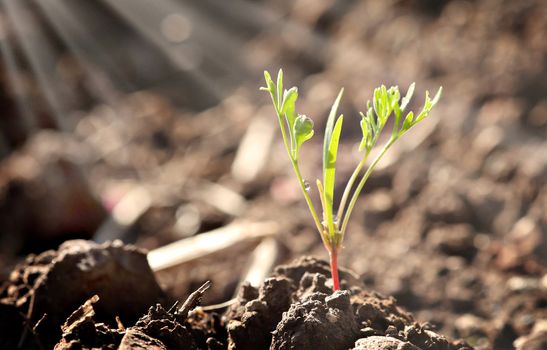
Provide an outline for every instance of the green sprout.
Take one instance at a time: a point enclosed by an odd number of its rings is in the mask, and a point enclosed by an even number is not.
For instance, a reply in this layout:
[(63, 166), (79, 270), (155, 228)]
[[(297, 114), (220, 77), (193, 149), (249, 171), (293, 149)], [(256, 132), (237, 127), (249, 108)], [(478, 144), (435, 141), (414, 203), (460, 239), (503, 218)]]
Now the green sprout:
[[(270, 93), (285, 146), (303, 194), (323, 243), (329, 254), (334, 291), (340, 290), (338, 272), (337, 259), (347, 228), (349, 219), (363, 187), (380, 160), (394, 143), (409, 130), (428, 116), (441, 97), (442, 86), (432, 100), (426, 90), (425, 102), (420, 113), (416, 117), (413, 111), (403, 114), (413, 95), (415, 84), (411, 84), (402, 100), (398, 86), (387, 88), (383, 85), (374, 90), (372, 102), (368, 100), (366, 113), (360, 113), (362, 137), (359, 147), (362, 157), (349, 179), (343, 193), (335, 215), (334, 210), (334, 190), (337, 154), (343, 122), (343, 115), (336, 116), (343, 93), (341, 89), (331, 108), (326, 124), (323, 147), (323, 181), (317, 179), (316, 183), (322, 207), (322, 221), (319, 217), (310, 196), (310, 185), (303, 179), (299, 166), (299, 152), (302, 144), (314, 136), (314, 123), (308, 116), (297, 114), (295, 106), (298, 96), (297, 87), (283, 90), (283, 71), (279, 70), (277, 82), (273, 81), (268, 71), (264, 72), (266, 86), (260, 89)], [(393, 128), (390, 136), (366, 170), (363, 171), (372, 150), (376, 145), (383, 130), (392, 114), (394, 117)]]

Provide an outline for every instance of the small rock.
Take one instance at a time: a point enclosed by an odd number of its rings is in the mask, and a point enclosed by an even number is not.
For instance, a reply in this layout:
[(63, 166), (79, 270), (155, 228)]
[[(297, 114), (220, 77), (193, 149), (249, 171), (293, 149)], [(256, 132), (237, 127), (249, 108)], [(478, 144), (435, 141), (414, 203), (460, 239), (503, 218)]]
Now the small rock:
[(530, 217), (526, 216), (517, 221), (507, 236), (505, 241), (499, 252), (496, 262), (499, 267), (503, 269), (513, 269), (518, 267), (524, 265), (527, 260), (536, 259), (541, 263), (547, 262), (547, 257), (544, 252), (547, 247), (547, 242), (541, 229), (536, 220)]
[(547, 291), (547, 274), (546, 274), (541, 278), (540, 283), (540, 287), (542, 290), (543, 291)]
[(514, 345), (517, 350), (542, 350), (547, 349), (547, 320), (540, 320), (536, 322), (530, 334), (525, 336), (520, 337), (514, 341)]
[(421, 349), (415, 346), (410, 343), (391, 337), (381, 336), (371, 336), (366, 338), (362, 338), (356, 341), (353, 350), (419, 350)]
[(459, 336), (463, 338), (466, 338), (477, 335), (484, 335), (482, 329), (485, 323), (485, 320), (472, 314), (465, 314), (460, 316), (455, 320), (454, 324)]
[(370, 327), (366, 327), (360, 330), (360, 332), (362, 337), (364, 338), (369, 337), (375, 335), (382, 335), (382, 332), (381, 332)]
[(530, 277), (514, 276), (507, 280), (506, 284), (508, 289), (514, 292), (524, 292), (537, 290), (539, 287), (539, 280), (536, 278)]
[(421, 327), (417, 325), (413, 325), (405, 327), (404, 333), (405, 335), (405, 339), (415, 345), (419, 348), (423, 350), (450, 350), (450, 345), (446, 338), (430, 330)]

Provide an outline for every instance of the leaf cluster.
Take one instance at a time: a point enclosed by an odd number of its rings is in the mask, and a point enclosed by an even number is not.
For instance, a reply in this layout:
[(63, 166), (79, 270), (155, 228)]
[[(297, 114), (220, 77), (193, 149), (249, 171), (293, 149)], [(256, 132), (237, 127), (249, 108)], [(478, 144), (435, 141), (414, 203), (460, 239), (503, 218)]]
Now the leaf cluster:
[(414, 112), (410, 111), (402, 118), (403, 115), (413, 95), (415, 88), (415, 83), (412, 83), (409, 87), (405, 96), (401, 100), (401, 96), (398, 86), (393, 86), (388, 89), (383, 85), (374, 90), (372, 103), (367, 101), (367, 109), (366, 113), (360, 112), (361, 118), (360, 124), (363, 136), (358, 150), (368, 153), (375, 146), (379, 136), (391, 115), (394, 115), (394, 126), (391, 138), (395, 140), (404, 134), (410, 129), (428, 116), (432, 109), (440, 99), (442, 92), (441, 86), (432, 100), (427, 90), (424, 105), (419, 115), (415, 117)]
[(282, 129), (287, 128), (288, 132), (289, 155), (293, 161), (297, 160), (299, 155), (299, 151), (303, 143), (311, 138), (314, 134), (314, 124), (312, 120), (305, 115), (297, 114), (295, 110), (296, 102), (298, 98), (298, 90), (295, 86), (287, 90), (283, 90), (283, 73), (280, 69), (275, 84), (267, 70), (264, 74), (267, 86), (260, 89), (270, 93), (270, 94), (280, 122)]
[[(336, 215), (334, 215), (334, 190), (337, 155), (344, 116), (337, 113), (343, 93), (341, 89), (330, 110), (325, 129), (323, 147), (323, 181), (316, 180), (323, 211), (322, 220), (320, 220), (308, 192), (310, 188), (303, 179), (298, 166), (299, 151), (302, 145), (314, 135), (313, 121), (306, 116), (296, 113), (296, 104), (299, 92), (295, 86), (287, 90), (283, 90), (283, 73), (280, 69), (275, 83), (267, 70), (264, 74), (266, 86), (260, 89), (270, 93), (278, 118), (283, 140), (310, 211), (327, 249), (332, 250), (340, 246), (345, 233), (348, 221), (357, 199), (373, 169), (394, 142), (409, 130), (427, 117), (438, 102), (442, 92), (442, 87), (432, 98), (426, 90), (424, 106), (416, 117), (412, 111), (404, 113), (414, 93), (415, 83), (411, 84), (403, 98), (397, 86), (387, 88), (383, 85), (374, 90), (372, 101), (367, 101), (365, 113), (361, 113), (360, 127), (363, 135), (358, 149), (363, 152), (361, 160), (347, 183)], [(383, 130), (392, 115), (394, 119), (391, 136), (385, 144), (379, 154), (364, 173), (362, 172), (371, 151), (376, 145)], [(351, 197), (347, 209), (346, 204)]]

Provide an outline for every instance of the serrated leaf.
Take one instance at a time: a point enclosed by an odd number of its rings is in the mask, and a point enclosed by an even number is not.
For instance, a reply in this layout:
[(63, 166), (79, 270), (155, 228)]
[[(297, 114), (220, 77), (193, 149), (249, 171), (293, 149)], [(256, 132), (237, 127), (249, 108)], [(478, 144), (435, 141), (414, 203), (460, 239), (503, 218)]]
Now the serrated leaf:
[(362, 139), (359, 146), (359, 151), (361, 151), (367, 147), (368, 139), (370, 136), (370, 126), (365, 115), (361, 112), (362, 120), (361, 118), (360, 124), (362, 132)]
[(375, 135), (371, 125), (369, 123), (367, 124), (368, 132), (369, 136), (367, 140), (367, 148), (369, 152), (372, 148), (374, 140)]
[(391, 91), (392, 99), (392, 105), (396, 105), (400, 104), (398, 103), (401, 97), (400, 92), (398, 86), (393, 86), (395, 87), (391, 87), (392, 93)]
[(419, 122), (427, 117), (432, 109), (438, 102), (440, 99), (442, 92), (442, 88), (441, 86), (436, 94), (433, 99), (432, 101), (429, 96), (429, 91), (426, 91), (426, 97), (423, 109), (422, 110), (416, 119), (414, 120), (413, 125)]
[(389, 89), (388, 93), (389, 99), (389, 104), (390, 108), (389, 113), (396, 110), (399, 106), (400, 94), (399, 90), (397, 86), (394, 86)]
[(392, 111), (392, 102), (391, 87), (388, 91), (384, 85), (382, 85), (382, 91), (384, 103), (384, 125)]
[(401, 129), (403, 133), (407, 131), (413, 124), (412, 124), (414, 116), (413, 112), (412, 111), (408, 113), (404, 120), (403, 125)]
[(379, 124), (381, 125), (382, 116), (383, 114), (381, 98), (381, 88), (377, 88), (374, 90), (373, 101), (373, 108), (378, 118)]
[(380, 87), (375, 89), (374, 94), (373, 107), (378, 119), (378, 128), (381, 130), (386, 123), (390, 112), (389, 99), (386, 87), (383, 85)]
[(326, 207), (325, 210), (327, 222), (329, 229), (329, 233), (333, 235), (335, 232), (333, 220), (333, 203), (335, 176), (337, 154), (341, 131), (344, 116), (340, 115), (337, 120), (332, 132), (332, 136), (328, 147), (327, 160), (324, 176), (324, 187)]
[(295, 120), (293, 130), (295, 141), (295, 147), (293, 155), (294, 159), (298, 159), (298, 156), (301, 145), (312, 137), (314, 133), (313, 129), (314, 125), (313, 121), (305, 115), (299, 115)]
[(370, 106), (370, 101), (368, 104), (368, 107), (369, 105), (366, 115), (368, 119), (369, 124), (371, 127), (374, 133), (376, 133), (378, 125), (377, 126), (376, 120), (374, 117), (373, 109)]
[(387, 116), (388, 118), (391, 113), (392, 109), (392, 95), (391, 95), (389, 90), (387, 90), (385, 96), (385, 111), (386, 119), (387, 121)]

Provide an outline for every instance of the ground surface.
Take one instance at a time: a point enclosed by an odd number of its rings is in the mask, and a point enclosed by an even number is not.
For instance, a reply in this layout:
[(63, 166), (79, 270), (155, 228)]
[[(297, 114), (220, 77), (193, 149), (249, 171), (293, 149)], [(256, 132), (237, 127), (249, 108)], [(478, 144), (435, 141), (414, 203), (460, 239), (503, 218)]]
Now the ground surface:
[[(394, 297), (420, 321), (429, 322), (442, 334), (465, 339), (478, 349), (513, 349), (513, 340), (530, 333), (547, 318), (547, 92), (547, 6), (541, 1), (400, 1), (323, 1), (311, 7), (308, 1), (257, 2), (269, 11), (291, 19), (291, 23), (277, 21), (266, 31), (252, 33), (241, 51), (255, 74), (240, 89), (229, 91), (217, 106), (200, 112), (179, 107), (155, 89), (124, 95), (112, 109), (101, 105), (82, 116), (72, 132), (63, 136), (53, 131), (25, 134), (12, 118), (1, 121), (10, 154), (0, 165), (1, 212), (0, 259), (5, 262), (4, 279), (19, 255), (55, 247), (66, 238), (91, 238), (100, 226), (102, 237), (123, 239), (151, 249), (180, 238), (225, 225), (236, 218), (277, 220), (284, 225), (279, 260), (288, 261), (305, 253), (326, 257), (301, 199), (277, 131), (254, 146), (268, 153), (266, 164), (256, 176), (241, 176), (253, 169), (233, 170), (247, 127), (261, 120), (275, 124), (274, 116), (265, 96), (258, 98), (259, 70), (285, 68), (287, 83), (300, 86), (300, 110), (315, 119), (317, 131), (322, 129), (326, 112), (340, 85), (346, 87), (345, 102), (340, 106), (346, 117), (337, 179), (342, 185), (358, 158), (354, 145), (359, 136), (357, 114), (375, 86), (381, 83), (405, 86), (416, 80), (419, 91), (445, 86), (443, 99), (430, 120), (412, 134), (408, 135), (373, 175), (353, 217), (340, 264), (354, 270), (366, 287)], [(208, 278), (214, 281), (206, 302), (220, 302), (231, 298), (247, 261), (240, 251), (220, 261), (209, 261), (183, 278), (176, 296), (182, 299)], [(101, 225), (106, 214), (99, 201), (108, 209), (138, 185), (153, 193), (151, 203), (128, 229)], [(310, 180), (320, 176), (320, 136), (305, 146), (302, 168)], [(15, 108), (9, 93), (1, 98), (5, 111)], [(240, 30), (233, 17), (224, 25)], [(230, 195), (213, 185), (220, 184)]]
[(357, 276), (346, 270), (340, 270), (343, 290), (334, 292), (328, 279), (329, 266), (326, 262), (310, 258), (302, 258), (289, 265), (281, 265), (257, 288), (247, 284), (242, 285), (235, 299), (222, 314), (195, 309), (211, 284), (206, 283), (190, 295), (184, 303), (175, 304), (161, 291), (147, 263), (146, 254), (132, 246), (125, 246), (118, 241), (101, 245), (81, 240), (66, 241), (58, 251), (48, 251), (28, 259), (13, 272), (1, 295), (3, 301), (0, 316), (3, 332), (0, 338), (0, 345), (4, 348), (40, 349), (53, 347), (57, 350), (96, 349), (255, 349), (368, 349), (387, 350), (392, 349), (471, 350), (463, 340), (452, 341), (433, 331), (430, 325), (417, 323), (412, 316), (397, 305), (395, 299), (372, 292), (367, 292)]

